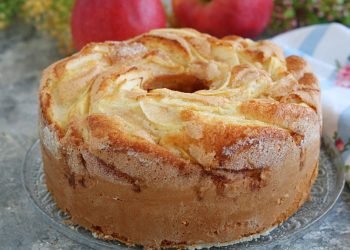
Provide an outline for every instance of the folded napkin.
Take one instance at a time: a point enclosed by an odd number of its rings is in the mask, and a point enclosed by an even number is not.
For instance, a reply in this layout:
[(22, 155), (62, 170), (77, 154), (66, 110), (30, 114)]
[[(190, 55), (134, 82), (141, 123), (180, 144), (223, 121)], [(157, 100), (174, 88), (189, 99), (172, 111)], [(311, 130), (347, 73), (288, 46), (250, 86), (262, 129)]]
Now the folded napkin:
[(329, 24), (315, 25), (301, 28), (281, 34), (271, 39), (285, 50), (286, 55), (296, 54), (301, 56), (307, 60), (320, 81), (322, 93), (323, 121), (323, 133), (334, 139), (334, 142), (337, 148), (341, 153), (345, 163), (346, 179), (350, 187), (350, 29), (340, 24), (333, 23)]

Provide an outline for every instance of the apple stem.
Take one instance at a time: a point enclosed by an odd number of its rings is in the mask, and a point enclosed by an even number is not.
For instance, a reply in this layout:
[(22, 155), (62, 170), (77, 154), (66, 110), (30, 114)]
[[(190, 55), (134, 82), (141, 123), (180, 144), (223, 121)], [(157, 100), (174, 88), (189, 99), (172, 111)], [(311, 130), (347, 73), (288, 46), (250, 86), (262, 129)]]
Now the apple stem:
[(202, 3), (207, 4), (211, 2), (213, 0), (201, 0)]

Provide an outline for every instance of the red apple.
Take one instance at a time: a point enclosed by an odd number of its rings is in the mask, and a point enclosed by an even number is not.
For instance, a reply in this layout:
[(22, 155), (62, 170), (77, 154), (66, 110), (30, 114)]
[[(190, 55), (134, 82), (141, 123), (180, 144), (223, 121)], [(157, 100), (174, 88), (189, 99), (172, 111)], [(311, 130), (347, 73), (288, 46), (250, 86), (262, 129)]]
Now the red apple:
[(191, 27), (203, 32), (219, 37), (230, 35), (236, 35), (253, 38), (260, 34), (264, 29), (268, 23), (273, 9), (273, 0), (173, 0), (173, 10), (179, 24), (184, 27)]
[(341, 138), (338, 138), (335, 142), (336, 148), (341, 152), (343, 152), (345, 148), (345, 144)]
[(108, 40), (124, 40), (148, 31), (155, 28), (161, 28), (166, 26), (166, 17), (161, 0), (76, 0), (75, 5), (72, 12), (71, 27), (74, 44), (76, 49), (79, 50), (86, 44), (92, 42), (102, 42)]

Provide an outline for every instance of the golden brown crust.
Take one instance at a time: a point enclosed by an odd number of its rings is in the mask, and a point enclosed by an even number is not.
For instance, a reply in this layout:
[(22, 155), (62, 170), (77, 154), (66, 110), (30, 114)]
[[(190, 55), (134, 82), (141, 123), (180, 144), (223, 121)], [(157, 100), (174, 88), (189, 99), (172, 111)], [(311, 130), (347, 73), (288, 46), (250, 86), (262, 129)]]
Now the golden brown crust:
[(262, 232), (283, 221), (296, 211), (308, 197), (311, 185), (316, 176), (320, 141), (321, 122), (320, 95), (318, 81), (302, 58), (295, 56), (284, 58), (281, 50), (269, 41), (256, 42), (238, 37), (228, 37), (222, 40), (187, 29), (155, 30), (125, 42), (110, 42), (87, 45), (81, 52), (55, 63), (44, 71), (40, 87), (40, 134), (47, 184), (59, 207), (71, 213), (73, 221), (109, 238), (115, 238), (130, 244), (141, 244), (148, 247), (164, 247), (227, 242)]

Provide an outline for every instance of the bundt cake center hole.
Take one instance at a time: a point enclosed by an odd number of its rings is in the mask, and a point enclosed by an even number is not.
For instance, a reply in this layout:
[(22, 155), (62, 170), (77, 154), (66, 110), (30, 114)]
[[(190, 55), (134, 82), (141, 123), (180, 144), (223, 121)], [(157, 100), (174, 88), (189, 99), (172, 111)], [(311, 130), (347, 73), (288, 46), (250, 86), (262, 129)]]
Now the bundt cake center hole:
[(166, 75), (158, 76), (155, 78), (149, 81), (145, 82), (142, 86), (142, 88), (148, 91), (150, 91), (156, 89), (164, 88), (176, 91), (188, 93), (193, 93), (200, 90), (208, 90), (209, 88), (209, 84), (206, 80), (200, 79), (192, 75), (187, 75), (183, 74), (181, 75)]

